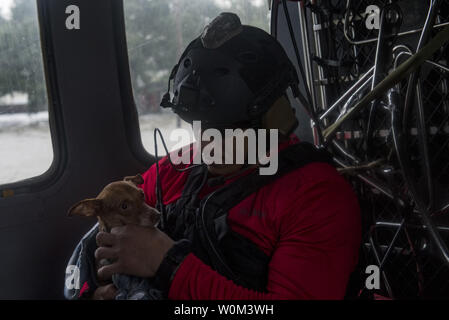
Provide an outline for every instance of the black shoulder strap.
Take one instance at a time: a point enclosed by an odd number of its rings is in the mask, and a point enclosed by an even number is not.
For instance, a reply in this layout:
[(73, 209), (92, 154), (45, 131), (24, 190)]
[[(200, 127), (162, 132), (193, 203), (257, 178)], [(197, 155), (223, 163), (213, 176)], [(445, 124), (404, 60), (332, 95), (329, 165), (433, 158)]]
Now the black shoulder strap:
[(194, 168), (190, 171), (180, 197), (176, 202), (167, 206), (167, 223), (163, 230), (176, 240), (180, 239), (184, 236), (186, 227), (192, 225), (195, 211), (199, 204), (198, 194), (206, 182), (208, 174), (206, 165), (202, 165)]

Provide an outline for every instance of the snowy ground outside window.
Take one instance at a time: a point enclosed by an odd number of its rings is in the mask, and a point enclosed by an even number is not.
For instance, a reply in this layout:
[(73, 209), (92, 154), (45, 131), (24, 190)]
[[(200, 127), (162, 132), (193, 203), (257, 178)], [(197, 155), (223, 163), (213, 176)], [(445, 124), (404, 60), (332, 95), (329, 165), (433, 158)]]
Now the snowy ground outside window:
[[(0, 115), (0, 184), (10, 183), (37, 176), (44, 173), (50, 166), (53, 160), (53, 153), (50, 132), (48, 125), (48, 112), (39, 112), (34, 114), (29, 115), (25, 113), (15, 114), (6, 114)], [(146, 149), (149, 153), (154, 154), (154, 149), (153, 132), (156, 127), (160, 129), (164, 137), (166, 144), (171, 152), (178, 141), (170, 141), (170, 135), (173, 130), (177, 128), (177, 117), (171, 113), (164, 113), (159, 113), (144, 115), (140, 117), (140, 125), (142, 141)], [(158, 151), (159, 155), (166, 155), (165, 151), (158, 137)], [(189, 124), (181, 121), (181, 127), (191, 131)]]

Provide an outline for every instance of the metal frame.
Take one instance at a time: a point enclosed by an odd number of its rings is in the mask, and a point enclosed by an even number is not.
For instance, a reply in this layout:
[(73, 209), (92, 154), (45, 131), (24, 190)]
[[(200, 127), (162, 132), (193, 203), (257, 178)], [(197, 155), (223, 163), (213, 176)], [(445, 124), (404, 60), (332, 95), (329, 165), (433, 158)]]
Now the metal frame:
[[(410, 216), (419, 217), (422, 223), (421, 228), (427, 232), (438, 251), (442, 262), (449, 267), (449, 250), (440, 233), (449, 231), (449, 226), (436, 225), (432, 217), (435, 213), (448, 210), (449, 202), (435, 209), (434, 196), (434, 183), (432, 179), (431, 163), (429, 151), (428, 136), (424, 110), (423, 91), (420, 78), (420, 67), (409, 76), (405, 103), (402, 108), (397, 97), (398, 85), (383, 94), (389, 103), (376, 106), (376, 102), (372, 103), (368, 125), (363, 140), (369, 139), (372, 135), (372, 126), (377, 108), (381, 106), (390, 112), (390, 132), (393, 144), (392, 152), (396, 155), (404, 183), (408, 190), (403, 199), (399, 197), (393, 180), (381, 181), (371, 174), (373, 167), (364, 164), (362, 160), (334, 138), (324, 144), (336, 152), (335, 161), (345, 170), (354, 171), (354, 176), (368, 186), (375, 189), (394, 202), (401, 219), (399, 223), (376, 221), (369, 230), (368, 239), (374, 258), (382, 268), (390, 257), (399, 234), (405, 232), (412, 251), (414, 250), (407, 227), (409, 223)], [(345, 92), (331, 105), (327, 105), (328, 96), (325, 86), (321, 83), (324, 78), (323, 68), (317, 64), (315, 74), (310, 52), (314, 52), (318, 58), (322, 58), (321, 38), (320, 34), (327, 21), (319, 21), (319, 16), (311, 9), (312, 27), (306, 23), (307, 11), (304, 0), (299, 4), (299, 12), (301, 28), (300, 32), (303, 45), (308, 87), (315, 97), (317, 92), (314, 86), (317, 81), (320, 86), (319, 91), (320, 104), (314, 98), (313, 109), (320, 113), (317, 125), (324, 130), (345, 114), (347, 110), (358, 102), (360, 96), (370, 85), (372, 89), (379, 83), (387, 63), (392, 63), (394, 69), (398, 68), (399, 58), (412, 56), (414, 52), (404, 45), (391, 46), (389, 38), (397, 39), (402, 36), (420, 33), (416, 53), (429, 41), (432, 30), (449, 25), (449, 22), (435, 21), (442, 0), (430, 0), (427, 18), (422, 28), (403, 32), (386, 28), (384, 21), (385, 11), (381, 10), (381, 22), (378, 38), (361, 41), (352, 41), (348, 35), (349, 9), (352, 0), (347, 0), (343, 28), (344, 37), (357, 51), (357, 46), (377, 42), (374, 65), (367, 71)], [(407, 148), (408, 118), (414, 100), (417, 114), (416, 134), (420, 142), (420, 154), (424, 157), (421, 166), (424, 175), (427, 194), (423, 195), (418, 192), (414, 182)], [(373, 234), (377, 228), (387, 226), (395, 228), (395, 233), (382, 257), (377, 248)], [(421, 62), (444, 72), (449, 72), (449, 66), (427, 59)], [(382, 270), (382, 275), (387, 293), (392, 299), (395, 295), (389, 282), (387, 274)], [(384, 60), (389, 52), (391, 61)], [(313, 36), (312, 41), (309, 36), (309, 30)], [(313, 0), (311, 5), (316, 5), (317, 1)], [(378, 159), (372, 163), (382, 163)], [(415, 207), (410, 207), (413, 202)]]
[[(352, 44), (354, 45), (358, 45), (376, 42), (379, 40), (376, 38), (358, 41), (353, 41), (348, 35), (348, 27), (347, 27), (349, 19), (349, 10), (350, 4), (352, 0), (347, 0), (347, 4), (346, 6), (347, 10), (344, 19), (343, 24), (344, 22), (344, 35), (347, 41)], [(421, 27), (420, 29), (416, 29), (402, 32), (398, 33), (397, 36), (402, 36), (409, 35), (421, 32), (424, 30)], [(432, 27), (435, 28), (441, 28), (446, 26), (449, 25), (449, 22), (445, 22), (447, 23), (442, 23), (436, 24)], [(429, 0), (429, 5), (432, 5), (433, 0)]]

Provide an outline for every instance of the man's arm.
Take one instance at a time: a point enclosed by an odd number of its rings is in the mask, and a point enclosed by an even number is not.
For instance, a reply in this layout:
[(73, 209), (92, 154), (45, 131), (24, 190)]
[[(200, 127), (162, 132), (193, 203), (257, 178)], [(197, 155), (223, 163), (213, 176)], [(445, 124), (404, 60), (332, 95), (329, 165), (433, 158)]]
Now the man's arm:
[(360, 220), (358, 203), (348, 184), (341, 179), (320, 180), (304, 186), (299, 190), (297, 199), (289, 204), (288, 213), (284, 215), (281, 222), (280, 237), (269, 266), (267, 293), (258, 292), (241, 287), (217, 273), (191, 253), (185, 259), (181, 264), (172, 281), (169, 292), (169, 299), (343, 299), (348, 279), (356, 263), (360, 239)]
[[(241, 287), (217, 273), (192, 254), (188, 254), (177, 270), (169, 287), (169, 298), (175, 299), (343, 299), (349, 275), (353, 270), (357, 261), (360, 242), (360, 215), (357, 200), (350, 187), (335, 171), (328, 176), (324, 167), (316, 167), (321, 172), (318, 177), (312, 174), (296, 189), (294, 194), (290, 194), (276, 202), (276, 206), (280, 206), (281, 215), (279, 222), (269, 226), (278, 229), (279, 238), (269, 265), (267, 293), (256, 292)], [(97, 236), (97, 242), (100, 247), (96, 252), (96, 258), (114, 259), (114, 263), (99, 270), (99, 278), (108, 278), (114, 273), (123, 273), (145, 277), (153, 277), (161, 264), (165, 255), (174, 243), (165, 233), (155, 228), (147, 228), (135, 226), (127, 226), (113, 229), (110, 234), (100, 232)]]

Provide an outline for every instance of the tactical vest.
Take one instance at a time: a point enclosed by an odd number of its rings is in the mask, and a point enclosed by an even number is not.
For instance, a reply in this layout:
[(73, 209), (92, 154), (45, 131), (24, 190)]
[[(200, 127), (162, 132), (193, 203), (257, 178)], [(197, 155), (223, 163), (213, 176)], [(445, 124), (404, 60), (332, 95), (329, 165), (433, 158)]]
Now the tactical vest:
[(201, 260), (222, 275), (243, 287), (261, 292), (266, 291), (268, 272), (268, 265), (271, 257), (265, 254), (258, 246), (248, 239), (230, 229), (227, 224), (227, 218), (229, 210), (253, 193), (289, 172), (314, 162), (325, 162), (333, 165), (332, 157), (324, 150), (318, 149), (311, 144), (303, 142), (289, 146), (278, 154), (278, 172), (273, 175), (259, 175), (258, 170), (254, 170), (250, 173), (208, 194), (200, 200), (198, 195), (208, 179), (207, 166), (194, 167), (190, 172), (180, 198), (175, 202), (165, 206), (166, 218), (166, 224), (163, 229), (175, 241), (186, 238), (192, 242), (192, 252)]

